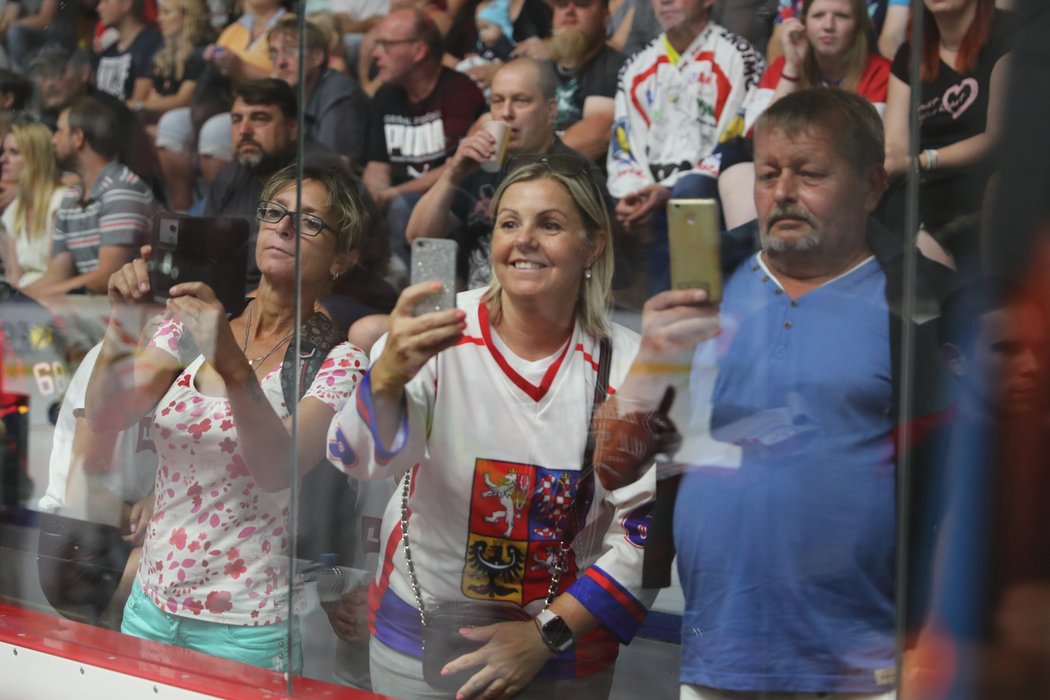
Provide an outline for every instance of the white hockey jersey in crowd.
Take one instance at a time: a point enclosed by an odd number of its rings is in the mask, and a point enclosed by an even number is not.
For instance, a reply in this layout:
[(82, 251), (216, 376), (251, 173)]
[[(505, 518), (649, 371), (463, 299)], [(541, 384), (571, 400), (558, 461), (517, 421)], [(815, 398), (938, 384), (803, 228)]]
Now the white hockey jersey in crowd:
[[(57, 512), (70, 505), (74, 514), (85, 504), (66, 504), (67, 481), (74, 457), (73, 448), (76, 425), (74, 410), (84, 408), (88, 382), (101, 350), (101, 343), (97, 343), (85, 356), (69, 383), (57, 419), (49, 465), (49, 480), (46, 492), (39, 502), (40, 511)], [(107, 489), (120, 499), (130, 503), (142, 499), (152, 491), (158, 464), (158, 456), (152, 437), (153, 412), (150, 411), (134, 425), (121, 432), (114, 445), (114, 468), (102, 475), (96, 475), (98, 486)]]
[(717, 177), (720, 167), (718, 154), (711, 155), (721, 141), (743, 134), (743, 116), (746, 105), (764, 70), (764, 59), (747, 41), (714, 23), (709, 23), (683, 53), (677, 54), (664, 32), (646, 47), (628, 59), (621, 69), (615, 104), (615, 118), (607, 163), (609, 193), (618, 199), (656, 182), (670, 188), (685, 173), (696, 171)]
[[(534, 364), (514, 357), (490, 327), (482, 288), (458, 295), (458, 306), (468, 314), (462, 340), (430, 360), (406, 388), (406, 412), (393, 445), (385, 446), (376, 438), (369, 374), (330, 427), (328, 459), (354, 477), (376, 479), (412, 471), (409, 529), (413, 558), (425, 608), (443, 602), (470, 600), (513, 604), (535, 614), (542, 608), (562, 531), (571, 518), (574, 499), (582, 528), (573, 545), (569, 571), (562, 579), (560, 591), (568, 591), (603, 623), (579, 639), (573, 649), (552, 659), (540, 674), (562, 678), (590, 675), (614, 662), (620, 643), (629, 641), (642, 622), (653, 597), (640, 589), (645, 529), (655, 489), (654, 470), (634, 484), (609, 493), (592, 477), (578, 490), (597, 373), (600, 343), (577, 328), (557, 356)], [(402, 542), (399, 489), (387, 506), (382, 525), (382, 563), (370, 591), (370, 628), (379, 641), (416, 658), (421, 654), (421, 620), (408, 579)], [(619, 326), (613, 326), (610, 390), (623, 380), (638, 348), (638, 335)], [(383, 352), (385, 337), (373, 349), (373, 360)]]

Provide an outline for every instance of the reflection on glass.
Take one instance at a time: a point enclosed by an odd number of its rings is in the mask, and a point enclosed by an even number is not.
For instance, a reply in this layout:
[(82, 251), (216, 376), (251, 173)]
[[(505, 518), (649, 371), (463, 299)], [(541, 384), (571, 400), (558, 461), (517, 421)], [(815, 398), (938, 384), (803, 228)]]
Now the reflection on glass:
[[(850, 698), (1044, 697), (1050, 608), (1045, 550), (1047, 323), (1044, 249), (1022, 242), (1043, 214), (1040, 143), (1039, 60), (1012, 45), (1040, 11), (1012, 24), (1005, 0), (930, 0), (914, 6), (923, 39), (901, 44), (909, 7), (894, 0), (781, 0), (772, 44), (752, 49), (707, 23), (707, 8), (683, 2), (494, 2), (390, 11), (382, 2), (252, 0), (215, 41), (204, 20), (231, 12), (225, 0), (159, 0), (154, 74), (118, 75), (113, 60), (140, 21), (111, 1), (98, 11), (108, 31), (31, 54), (7, 33), (18, 72), (0, 74), (0, 256), (7, 282), (0, 281), (0, 603), (45, 613), (55, 635), (96, 627), (163, 667), (193, 657), (170, 644), (261, 666), (240, 671), (291, 692), (293, 673), (404, 697), (452, 695), (503, 679), (527, 696), (757, 698), (767, 693)], [(660, 244), (670, 190), (721, 200), (720, 260), (692, 252), (701, 270), (721, 263), (725, 300), (716, 307), (692, 291), (640, 302), (682, 252)], [(610, 393), (589, 430), (605, 315), (586, 306), (615, 247), (618, 321), (642, 330), (640, 342), (614, 324)], [(402, 262), (469, 289), (444, 316), (407, 313), (428, 290), (406, 286)], [(605, 47), (606, 28), (632, 24), (668, 30), (631, 58)], [(409, 260), (406, 241), (455, 238), (460, 259)], [(957, 267), (957, 278), (923, 257), (905, 279), (914, 231), (923, 254)], [(902, 221), (909, 171), (920, 194), (917, 221)], [(909, 97), (917, 97), (918, 143), (908, 143)], [(996, 257), (1025, 261), (1025, 274), (989, 264)], [(449, 48), (465, 74), (439, 66), (437, 55)], [(241, 248), (252, 271), (244, 280), (229, 249)], [(93, 82), (128, 98), (84, 97)], [(588, 476), (588, 432), (593, 432), (597, 473)], [(297, 445), (287, 429), (292, 403), (298, 408)], [(530, 59), (485, 62), (510, 48)], [(291, 282), (299, 246), (303, 288)], [(127, 283), (104, 295), (114, 270)], [(725, 50), (690, 53), (710, 40)], [(91, 54), (109, 56), (95, 76)]]
[(916, 545), (909, 602), (922, 623), (909, 664), (908, 689), (913, 697), (949, 697), (969, 691), (986, 698), (1017, 692), (1029, 697), (1041, 697), (1046, 692), (1035, 666), (1046, 655), (1047, 567), (1040, 543), (1046, 536), (1046, 520), (1043, 516), (1046, 475), (1044, 464), (1047, 417), (1047, 317), (1045, 299), (1029, 286), (1003, 279), (966, 284), (948, 300), (942, 320), (942, 352), (955, 384), (956, 407), (949, 418), (925, 439), (936, 459), (931, 470), (916, 481), (917, 518), (911, 534)]

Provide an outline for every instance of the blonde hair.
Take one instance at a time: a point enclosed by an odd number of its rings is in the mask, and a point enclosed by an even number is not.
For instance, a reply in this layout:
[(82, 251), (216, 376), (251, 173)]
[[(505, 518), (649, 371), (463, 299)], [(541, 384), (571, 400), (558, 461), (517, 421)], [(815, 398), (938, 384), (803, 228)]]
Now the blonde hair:
[(48, 213), (52, 196), (59, 185), (59, 174), (52, 142), (52, 131), (43, 123), (15, 121), (9, 132), (26, 163), (19, 181), (18, 198), (12, 203), (15, 231), (24, 231), (27, 238), (31, 239), (48, 234), (50, 227)]
[[(602, 251), (590, 267), (591, 276), (582, 280), (576, 304), (576, 319), (586, 333), (599, 340), (609, 335), (608, 314), (612, 298), (611, 287), (614, 266), (610, 219), (601, 190), (590, 175), (586, 160), (569, 156), (538, 157), (511, 171), (503, 180), (491, 201), (490, 218), (495, 222), (500, 203), (508, 188), (518, 183), (544, 179), (556, 182), (568, 191), (584, 224), (583, 238), (594, 248), (604, 243)], [(484, 298), (493, 321), (499, 319), (502, 312), (501, 286), (494, 269)]]
[(164, 3), (175, 3), (181, 6), (183, 14), (183, 28), (176, 38), (166, 39), (154, 56), (154, 65), (161, 76), (173, 76), (180, 82), (183, 78), (187, 59), (196, 47), (210, 38), (214, 33), (210, 20), (210, 14), (205, 5), (204, 0), (159, 0)]
[[(846, 72), (842, 82), (837, 87), (855, 92), (871, 54), (877, 48), (877, 38), (867, 8), (866, 0), (848, 0), (851, 13), (855, 21), (854, 35), (845, 56)], [(824, 86), (814, 51), (810, 49), (807, 53), (800, 75), (799, 88)], [(802, 21), (805, 22), (814, 0), (804, 0), (802, 10)]]

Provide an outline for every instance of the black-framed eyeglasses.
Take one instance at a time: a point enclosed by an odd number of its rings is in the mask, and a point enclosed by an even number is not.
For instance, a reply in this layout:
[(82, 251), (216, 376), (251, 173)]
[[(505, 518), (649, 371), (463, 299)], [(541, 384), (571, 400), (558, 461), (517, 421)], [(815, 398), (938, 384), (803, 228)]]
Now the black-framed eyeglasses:
[(256, 217), (261, 223), (276, 224), (287, 216), (291, 217), (291, 222), (299, 231), (302, 235), (310, 237), (316, 236), (326, 229), (336, 232), (333, 228), (321, 218), (315, 215), (291, 210), (276, 202), (263, 200), (259, 202), (256, 212)]
[(404, 39), (376, 39), (373, 45), (377, 48), (381, 48), (384, 52), (389, 51), (389, 48), (394, 45), (410, 43), (421, 41), (419, 38), (408, 38)]

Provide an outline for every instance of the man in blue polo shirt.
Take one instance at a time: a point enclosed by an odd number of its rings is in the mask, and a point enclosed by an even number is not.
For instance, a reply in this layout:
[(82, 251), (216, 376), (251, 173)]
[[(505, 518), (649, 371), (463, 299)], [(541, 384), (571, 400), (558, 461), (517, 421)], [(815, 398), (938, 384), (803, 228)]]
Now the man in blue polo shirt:
[[(689, 465), (678, 488), (673, 533), (685, 601), (682, 629), (681, 698), (692, 700), (754, 700), (760, 698), (895, 698), (895, 646), (896, 468), (895, 434), (900, 393), (902, 241), (869, 218), (885, 188), (882, 124), (868, 102), (845, 91), (823, 89), (798, 92), (769, 109), (755, 127), (757, 233), (762, 248), (730, 272), (717, 318), (721, 333), (698, 347), (692, 361), (693, 424), (676, 459)], [(664, 366), (691, 343), (710, 337), (716, 312), (696, 290), (666, 292), (647, 303), (638, 370), (619, 392), (618, 402), (663, 394), (653, 367)], [(923, 313), (949, 290), (951, 274), (920, 259), (918, 293)], [(916, 363), (936, 363), (937, 357), (929, 325), (917, 329)], [(937, 371), (918, 368), (915, 377), (934, 377)]]

